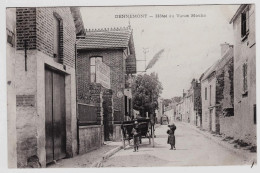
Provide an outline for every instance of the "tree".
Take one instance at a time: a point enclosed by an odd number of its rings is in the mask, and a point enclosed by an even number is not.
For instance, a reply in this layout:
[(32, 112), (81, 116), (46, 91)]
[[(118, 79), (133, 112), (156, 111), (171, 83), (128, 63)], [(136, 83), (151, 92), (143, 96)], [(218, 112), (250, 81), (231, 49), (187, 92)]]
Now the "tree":
[(163, 104), (166, 108), (167, 107), (172, 103), (172, 100), (170, 99), (163, 99)]
[(155, 111), (158, 107), (158, 99), (160, 95), (162, 92), (162, 85), (158, 78), (158, 75), (154, 73), (149, 74), (151, 75), (143, 74), (145, 75), (139, 75), (137, 76), (133, 85), (133, 108), (140, 111), (141, 116), (143, 117), (147, 116), (145, 114), (145, 112), (148, 112), (150, 114), (155, 112)]

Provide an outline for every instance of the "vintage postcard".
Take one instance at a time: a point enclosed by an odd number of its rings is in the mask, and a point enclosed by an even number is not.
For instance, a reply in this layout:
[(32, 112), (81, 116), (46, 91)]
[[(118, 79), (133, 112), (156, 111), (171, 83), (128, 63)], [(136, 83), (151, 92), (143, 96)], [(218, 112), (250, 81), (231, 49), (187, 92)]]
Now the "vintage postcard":
[(8, 168), (44, 168), (153, 167), (218, 166), (253, 166), (257, 164), (257, 155), (256, 66), (256, 5), (252, 3), (235, 4), (144, 5), (76, 6), (7, 6), (5, 10), (6, 18), (5, 30), (6, 60), (7, 114)]

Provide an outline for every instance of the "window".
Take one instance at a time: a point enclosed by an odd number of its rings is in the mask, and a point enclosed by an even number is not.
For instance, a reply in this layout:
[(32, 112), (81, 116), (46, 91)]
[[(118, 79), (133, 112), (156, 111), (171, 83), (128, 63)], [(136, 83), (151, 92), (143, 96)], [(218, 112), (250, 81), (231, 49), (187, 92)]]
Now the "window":
[(207, 88), (205, 88), (205, 100), (207, 100)]
[(241, 36), (242, 38), (246, 38), (249, 32), (249, 10), (247, 7), (244, 12), (241, 13)]
[(91, 82), (96, 82), (96, 63), (97, 61), (101, 61), (102, 63), (102, 57), (91, 57), (90, 60), (90, 72), (91, 76), (90, 79), (91, 77)]
[(243, 90), (244, 94), (246, 94), (248, 90), (247, 75), (247, 63), (244, 63), (243, 66)]
[(57, 62), (58, 61), (60, 54), (60, 50), (59, 52), (60, 46), (60, 20), (56, 17), (54, 15), (54, 40), (53, 45), (54, 43), (53, 47), (54, 46), (53, 53), (54, 59), (55, 57)]
[(7, 34), (7, 41), (13, 48), (15, 44), (15, 36), (13, 32), (6, 28)]

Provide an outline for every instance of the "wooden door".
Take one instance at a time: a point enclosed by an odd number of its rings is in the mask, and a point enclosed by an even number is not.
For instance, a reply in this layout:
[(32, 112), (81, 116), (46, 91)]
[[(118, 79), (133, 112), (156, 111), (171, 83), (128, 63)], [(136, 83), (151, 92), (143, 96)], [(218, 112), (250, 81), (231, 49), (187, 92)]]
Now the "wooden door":
[(49, 163), (54, 160), (58, 160), (66, 156), (66, 135), (65, 102), (65, 78), (64, 74), (46, 68), (45, 71), (45, 114), (46, 118), (45, 122), (46, 136), (46, 162)]
[(209, 130), (212, 131), (212, 110), (210, 110), (209, 119)]

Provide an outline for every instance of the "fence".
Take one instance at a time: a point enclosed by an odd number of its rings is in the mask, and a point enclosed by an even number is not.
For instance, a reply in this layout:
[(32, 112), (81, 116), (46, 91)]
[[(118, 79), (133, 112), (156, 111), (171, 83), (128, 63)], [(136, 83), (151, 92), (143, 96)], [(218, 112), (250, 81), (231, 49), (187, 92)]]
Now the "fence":
[(78, 111), (79, 121), (79, 125), (83, 126), (84, 125), (97, 125), (101, 123), (99, 121), (98, 123), (97, 116), (97, 106), (88, 104), (80, 103), (78, 103)]

